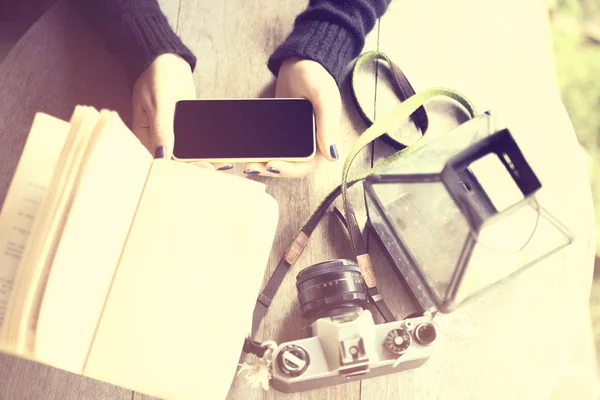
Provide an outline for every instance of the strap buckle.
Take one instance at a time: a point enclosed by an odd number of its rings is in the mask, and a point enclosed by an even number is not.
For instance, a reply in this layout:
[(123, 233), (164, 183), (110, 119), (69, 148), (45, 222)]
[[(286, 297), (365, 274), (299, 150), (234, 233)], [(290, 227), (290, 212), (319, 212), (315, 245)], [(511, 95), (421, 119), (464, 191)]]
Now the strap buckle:
[(269, 307), (272, 301), (272, 299), (262, 293), (258, 296), (257, 302), (261, 304), (267, 308)]
[(253, 354), (260, 358), (262, 358), (268, 347), (264, 347), (261, 342), (260, 342), (246, 338), (244, 342), (243, 351), (243, 352)]

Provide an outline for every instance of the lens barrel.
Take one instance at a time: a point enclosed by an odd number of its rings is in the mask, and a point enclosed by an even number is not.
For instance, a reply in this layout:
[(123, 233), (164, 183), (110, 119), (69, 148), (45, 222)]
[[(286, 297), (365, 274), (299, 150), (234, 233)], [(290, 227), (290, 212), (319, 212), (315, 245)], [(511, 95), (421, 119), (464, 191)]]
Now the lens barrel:
[(331, 317), (347, 313), (362, 311), (367, 303), (367, 287), (356, 263), (345, 259), (336, 259), (313, 265), (298, 272), (296, 284), (302, 317), (313, 321), (323, 317)]

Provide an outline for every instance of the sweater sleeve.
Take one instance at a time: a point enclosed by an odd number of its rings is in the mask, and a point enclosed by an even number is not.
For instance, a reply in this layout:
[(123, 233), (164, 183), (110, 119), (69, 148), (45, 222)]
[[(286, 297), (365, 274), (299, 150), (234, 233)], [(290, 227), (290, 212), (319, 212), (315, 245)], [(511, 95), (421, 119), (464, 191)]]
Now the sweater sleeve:
[(310, 0), (308, 7), (296, 17), (293, 30), (283, 43), (276, 49), (269, 59), (267, 65), (271, 72), (276, 76), (282, 63), (286, 59), (294, 56), (319, 62), (334, 78), (339, 85), (341, 81), (343, 72), (350, 61), (359, 55), (364, 46), (366, 35), (373, 29), (378, 18), (384, 14), (391, 0)]
[(73, 0), (103, 39), (109, 51), (123, 62), (132, 85), (148, 66), (160, 55), (166, 53), (173, 53), (178, 55), (188, 62), (193, 71), (196, 65), (196, 58), (190, 50), (174, 32), (156, 0)]

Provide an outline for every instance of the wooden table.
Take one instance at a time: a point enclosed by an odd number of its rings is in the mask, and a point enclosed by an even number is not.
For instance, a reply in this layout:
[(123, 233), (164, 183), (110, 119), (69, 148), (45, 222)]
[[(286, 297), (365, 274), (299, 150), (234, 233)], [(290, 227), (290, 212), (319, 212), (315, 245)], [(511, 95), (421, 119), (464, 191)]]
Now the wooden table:
[[(448, 316), (442, 347), (424, 367), (414, 371), (293, 395), (249, 389), (241, 380), (234, 380), (228, 399), (548, 399), (568, 362), (586, 316), (586, 307), (591, 283), (594, 246), (591, 194), (575, 136), (557, 92), (546, 18), (542, 1), (396, 0), (368, 37), (364, 51), (377, 49), (386, 53), (403, 69), (417, 91), (433, 86), (446, 86), (462, 92), (474, 102), (480, 112), (491, 108), (501, 112), (545, 186), (541, 197), (577, 237), (571, 247)], [(34, 113), (41, 110), (67, 119), (76, 103), (117, 109), (127, 122), (130, 114), (130, 99), (120, 66), (106, 54), (92, 31), (66, 4), (59, 4), (38, 21), (0, 65), (0, 116), (3, 122), (0, 134), (0, 198), (4, 198)], [(289, 32), (295, 17), (308, 2), (289, 0), (204, 1), (190, 0), (162, 0), (163, 8), (174, 28), (199, 57), (195, 76), (198, 98), (272, 97), (274, 79), (265, 64), (270, 54)], [(7, 356), (0, 356), (0, 399), (150, 399), (141, 394)], [(305, 252), (286, 278), (256, 338), (289, 341), (307, 333), (296, 302), (295, 277), (300, 268), (336, 257), (351, 257), (348, 239), (333, 215), (328, 215), (313, 235)], [(314, 176), (298, 180), (261, 179), (280, 204), (280, 224), (268, 269), (269, 274), (302, 222), (340, 179), (342, 162), (324, 164)], [(374, 241), (369, 243), (380, 289), (397, 316), (403, 317), (414, 309)], [(373, 104), (372, 115), (381, 116), (397, 103), (387, 84), (384, 71), (364, 70), (358, 91)], [(364, 128), (348, 98), (348, 86), (341, 88), (345, 106), (338, 149), (343, 157)], [(444, 131), (456, 125), (461, 115), (450, 112), (446, 102), (433, 101), (427, 105), (432, 119), (431, 129)], [(355, 171), (364, 170), (391, 153), (382, 143), (357, 157)], [(351, 196), (359, 215), (364, 215), (361, 190), (354, 189)], [(401, 133), (411, 137), (410, 125)], [(231, 173), (242, 174), (240, 165)], [(226, 329), (217, 325), (206, 329)]]

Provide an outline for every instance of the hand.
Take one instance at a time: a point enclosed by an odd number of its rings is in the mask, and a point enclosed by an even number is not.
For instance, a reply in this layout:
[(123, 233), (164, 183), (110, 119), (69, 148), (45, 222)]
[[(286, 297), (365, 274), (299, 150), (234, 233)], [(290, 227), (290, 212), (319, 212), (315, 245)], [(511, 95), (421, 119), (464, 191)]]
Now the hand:
[(249, 163), (245, 165), (244, 170), (246, 174), (258, 174), (275, 177), (299, 177), (311, 174), (317, 169), (324, 159), (335, 162), (339, 157), (336, 143), (339, 134), (338, 130), (341, 113), (341, 96), (335, 80), (323, 66), (315, 61), (296, 58), (290, 58), (282, 63), (278, 75), (275, 97), (282, 98), (306, 98), (312, 103), (316, 120), (317, 151), (312, 161), (295, 163), (278, 160), (273, 160), (266, 163)]
[[(159, 147), (164, 147), (164, 158), (171, 159), (174, 145), (174, 114), (177, 101), (181, 100), (196, 99), (196, 94), (192, 71), (190, 65), (182, 58), (175, 54), (167, 53), (157, 57), (140, 76), (136, 81), (133, 90), (133, 132), (152, 154), (156, 156), (156, 152)], [(216, 169), (212, 164), (200, 161), (197, 165), (211, 169)]]

